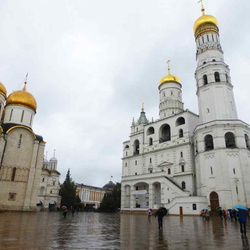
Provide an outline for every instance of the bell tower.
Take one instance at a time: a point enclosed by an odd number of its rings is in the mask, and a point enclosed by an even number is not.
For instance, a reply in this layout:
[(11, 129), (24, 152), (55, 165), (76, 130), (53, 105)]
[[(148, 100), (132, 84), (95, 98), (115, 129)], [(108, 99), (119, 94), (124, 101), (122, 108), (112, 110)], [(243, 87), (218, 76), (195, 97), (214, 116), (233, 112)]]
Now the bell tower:
[(202, 16), (198, 18), (194, 24), (194, 33), (196, 44), (196, 54), (197, 66), (195, 74), (195, 78), (197, 83), (197, 92), (199, 108), (200, 122), (203, 123), (209, 122), (215, 120), (237, 119), (237, 113), (233, 91), (233, 86), (231, 80), (229, 67), (224, 61), (223, 52), (220, 41), (218, 22), (215, 17), (205, 14), (205, 10), (202, 3), (201, 12), (202, 10)]

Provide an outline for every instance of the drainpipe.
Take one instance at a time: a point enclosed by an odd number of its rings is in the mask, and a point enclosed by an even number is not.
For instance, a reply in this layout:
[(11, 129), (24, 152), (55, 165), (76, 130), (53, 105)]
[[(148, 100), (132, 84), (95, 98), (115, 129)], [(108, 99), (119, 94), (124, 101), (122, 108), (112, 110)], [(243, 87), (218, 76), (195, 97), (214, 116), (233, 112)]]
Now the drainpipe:
[(0, 165), (0, 169), (2, 166), (3, 161), (6, 148), (7, 144), (7, 142), (6, 137), (5, 139), (6, 134), (4, 134), (3, 138), (5, 142), (5, 143), (2, 155)]

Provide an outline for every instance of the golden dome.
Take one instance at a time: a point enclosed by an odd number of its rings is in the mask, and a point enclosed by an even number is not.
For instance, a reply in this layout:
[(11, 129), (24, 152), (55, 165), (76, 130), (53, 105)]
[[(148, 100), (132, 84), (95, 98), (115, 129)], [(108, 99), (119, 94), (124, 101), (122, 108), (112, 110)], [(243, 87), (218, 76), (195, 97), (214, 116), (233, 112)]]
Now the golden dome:
[(159, 84), (160, 85), (164, 83), (171, 82), (175, 82), (180, 84), (180, 78), (177, 77), (173, 75), (169, 74), (169, 75), (162, 78)]
[(203, 3), (201, 0), (202, 6), (201, 5), (202, 16), (200, 17), (195, 21), (193, 29), (194, 29), (194, 33), (196, 33), (196, 30), (201, 26), (207, 24), (211, 24), (216, 26), (217, 28), (218, 26), (218, 22), (216, 18), (210, 15), (206, 15), (205, 13), (205, 9), (203, 5)]
[(0, 82), (0, 94), (2, 94), (5, 98), (7, 94), (7, 92), (5, 86)]
[(16, 91), (10, 94), (7, 99), (6, 102), (6, 106), (9, 105), (19, 105), (27, 107), (33, 109), (36, 113), (37, 104), (35, 99), (33, 96), (33, 95), (26, 91), (26, 82), (22, 90)]

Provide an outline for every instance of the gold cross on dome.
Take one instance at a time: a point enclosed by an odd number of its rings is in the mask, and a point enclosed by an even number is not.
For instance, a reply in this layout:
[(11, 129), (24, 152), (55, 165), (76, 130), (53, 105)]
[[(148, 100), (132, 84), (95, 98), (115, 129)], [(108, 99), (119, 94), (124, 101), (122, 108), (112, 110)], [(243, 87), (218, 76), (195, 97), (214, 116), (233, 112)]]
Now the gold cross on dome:
[(203, 15), (205, 15), (205, 9), (203, 4), (203, 0), (199, 0), (198, 3), (201, 3), (201, 10)]
[(170, 76), (170, 64), (171, 60), (169, 60), (166, 62), (168, 65), (168, 73)]

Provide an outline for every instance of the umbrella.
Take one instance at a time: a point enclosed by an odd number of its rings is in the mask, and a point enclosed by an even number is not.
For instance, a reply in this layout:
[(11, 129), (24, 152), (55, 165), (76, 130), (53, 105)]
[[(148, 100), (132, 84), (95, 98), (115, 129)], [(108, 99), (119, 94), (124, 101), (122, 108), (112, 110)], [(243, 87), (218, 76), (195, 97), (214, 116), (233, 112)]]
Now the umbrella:
[(240, 205), (235, 206), (232, 208), (236, 209), (239, 209), (248, 211), (248, 209), (247, 208)]
[(216, 209), (217, 211), (222, 209), (219, 205)]

